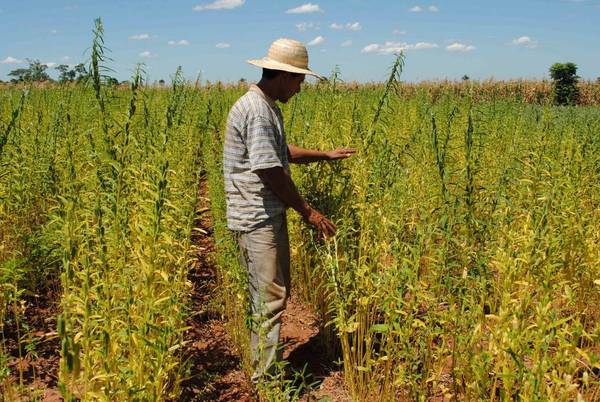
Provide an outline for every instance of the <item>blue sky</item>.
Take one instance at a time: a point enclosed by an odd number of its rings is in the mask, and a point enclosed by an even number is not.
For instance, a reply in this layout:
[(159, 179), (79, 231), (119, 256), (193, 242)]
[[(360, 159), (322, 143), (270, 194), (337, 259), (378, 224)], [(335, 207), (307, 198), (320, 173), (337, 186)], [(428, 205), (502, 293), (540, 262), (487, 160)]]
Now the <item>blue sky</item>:
[(494, 1), (456, 0), (325, 1), (211, 0), (147, 0), (106, 0), (102, 1), (60, 0), (49, 1), (31, 0), (12, 1), (0, 0), (0, 79), (6, 80), (8, 71), (26, 66), (26, 58), (37, 59), (50, 65), (84, 63), (89, 55), (94, 17), (102, 17), (105, 27), (105, 41), (113, 61), (109, 64), (119, 79), (128, 79), (137, 62), (144, 62), (150, 80), (168, 79), (180, 64), (187, 78), (192, 79), (200, 72), (203, 80), (237, 81), (241, 77), (254, 82), (261, 74), (257, 68), (245, 63), (247, 59), (263, 57), (272, 41), (280, 37), (299, 39), (308, 45), (311, 68), (326, 76), (338, 64), (346, 81), (380, 81), (385, 79), (395, 51), (404, 49), (407, 56), (404, 79), (410, 81), (433, 79), (458, 79), (466, 74), (475, 79), (545, 78), (549, 67), (554, 62), (573, 61), (579, 66), (579, 75), (586, 79), (600, 77), (600, 0), (516, 0)]

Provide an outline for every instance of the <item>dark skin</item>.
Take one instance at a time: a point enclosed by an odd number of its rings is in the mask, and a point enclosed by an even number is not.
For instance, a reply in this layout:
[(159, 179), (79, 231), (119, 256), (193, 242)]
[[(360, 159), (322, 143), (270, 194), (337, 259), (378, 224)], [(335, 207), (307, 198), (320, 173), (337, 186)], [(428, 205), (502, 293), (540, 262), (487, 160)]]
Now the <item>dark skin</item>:
[[(299, 193), (289, 173), (280, 167), (275, 167), (256, 171), (260, 178), (284, 203), (298, 212), (304, 220), (316, 228), (320, 235), (327, 237), (335, 236), (336, 226), (320, 212), (310, 206)], [(277, 77), (270, 79), (262, 78), (257, 85), (264, 93), (272, 99), (285, 103), (301, 90), (301, 85), (305, 78), (304, 74), (294, 75), (288, 72), (282, 72)], [(288, 145), (288, 154), (290, 163), (296, 164), (335, 160), (348, 158), (355, 153), (355, 149), (342, 148), (329, 151), (322, 151), (302, 148), (294, 145)]]

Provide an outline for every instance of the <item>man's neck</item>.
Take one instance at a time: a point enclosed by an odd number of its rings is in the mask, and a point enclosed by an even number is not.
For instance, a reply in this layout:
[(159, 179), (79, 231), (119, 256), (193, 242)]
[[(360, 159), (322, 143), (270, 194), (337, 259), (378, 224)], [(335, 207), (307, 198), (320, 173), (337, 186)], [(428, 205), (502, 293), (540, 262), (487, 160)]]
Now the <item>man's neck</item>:
[(257, 83), (257, 85), (261, 90), (264, 94), (274, 101), (278, 100), (277, 91), (274, 85), (272, 84), (274, 84), (273, 80), (267, 80), (263, 78)]

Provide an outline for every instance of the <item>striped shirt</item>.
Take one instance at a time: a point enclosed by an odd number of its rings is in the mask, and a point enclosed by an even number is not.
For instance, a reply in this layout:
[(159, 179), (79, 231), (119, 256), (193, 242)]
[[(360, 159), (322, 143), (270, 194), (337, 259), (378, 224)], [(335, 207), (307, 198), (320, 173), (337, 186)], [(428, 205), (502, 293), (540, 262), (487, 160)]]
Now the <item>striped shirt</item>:
[(286, 206), (261, 180), (256, 173), (258, 170), (276, 167), (281, 167), (289, 171), (288, 152), (281, 111), (274, 101), (264, 94), (258, 86), (252, 85), (247, 93), (242, 96), (233, 106), (228, 116), (224, 142), (223, 165), (228, 227), (232, 230), (244, 232), (251, 231), (266, 220), (284, 213)]

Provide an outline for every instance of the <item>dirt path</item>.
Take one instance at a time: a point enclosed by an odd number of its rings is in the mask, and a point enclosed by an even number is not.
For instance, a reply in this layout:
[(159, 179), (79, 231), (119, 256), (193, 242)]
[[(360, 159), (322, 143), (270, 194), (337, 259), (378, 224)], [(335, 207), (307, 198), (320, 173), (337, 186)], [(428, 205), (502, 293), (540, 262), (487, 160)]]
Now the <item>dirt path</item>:
[(186, 340), (189, 342), (183, 356), (190, 360), (190, 378), (182, 383), (182, 393), (179, 401), (210, 401), (221, 402), (228, 401), (255, 402), (254, 391), (241, 366), (241, 361), (225, 328), (225, 321), (214, 305), (217, 283), (214, 256), (215, 250), (211, 218), (207, 209), (209, 202), (205, 196), (207, 183), (203, 182), (200, 189), (200, 215), (195, 226), (204, 232), (196, 232), (193, 241), (197, 248), (196, 261), (188, 276), (193, 286), (191, 297), (192, 314), (187, 324), (191, 329), (186, 332)]
[(56, 280), (47, 281), (46, 289), (41, 289), (36, 293), (26, 295), (22, 298), (23, 302), (22, 306), (23, 310), (18, 326), (13, 317), (8, 319), (4, 328), (4, 345), (8, 354), (8, 362), (7, 366), (10, 371), (9, 375), (0, 384), (0, 401), (9, 401), (14, 402), (38, 400), (49, 402), (63, 401), (57, 386), (60, 357), (60, 344), (56, 330), (56, 318), (60, 311), (60, 282)]
[(281, 335), (282, 341), (285, 345), (284, 352), (284, 357), (296, 371), (301, 371), (306, 366), (305, 372), (308, 376), (307, 383), (315, 383), (315, 389), (304, 394), (301, 399), (302, 402), (318, 401), (337, 402), (348, 402), (350, 398), (343, 381), (343, 374), (340, 367), (328, 358), (319, 329), (318, 319), (311, 309), (297, 296), (293, 293), (284, 312)]
[[(205, 234), (199, 232), (193, 241), (198, 248), (196, 263), (190, 273), (189, 278), (193, 285), (191, 300), (193, 313), (188, 324), (191, 328), (186, 335), (188, 346), (184, 353), (190, 363), (190, 378), (182, 384), (183, 391), (180, 401), (214, 401), (219, 402), (230, 401), (253, 402), (257, 400), (253, 388), (241, 367), (239, 356), (225, 328), (225, 322), (213, 304), (216, 285), (216, 271), (214, 257), (215, 250), (210, 213), (207, 209), (209, 203), (205, 196), (206, 192), (205, 183), (200, 188), (200, 210), (204, 210), (196, 224)], [(293, 295), (284, 314), (281, 337), (285, 344), (284, 357), (294, 369), (301, 370), (305, 365), (309, 383), (316, 382), (318, 387), (315, 391), (303, 394), (302, 401), (326, 400), (332, 402), (344, 402), (350, 400), (344, 388), (342, 374), (333, 362), (327, 361), (319, 333), (318, 321), (309, 308)]]

